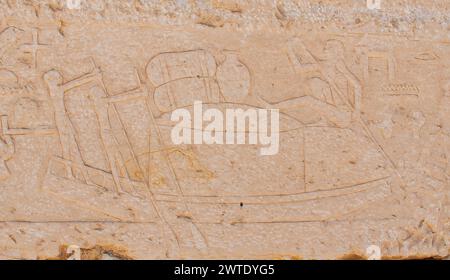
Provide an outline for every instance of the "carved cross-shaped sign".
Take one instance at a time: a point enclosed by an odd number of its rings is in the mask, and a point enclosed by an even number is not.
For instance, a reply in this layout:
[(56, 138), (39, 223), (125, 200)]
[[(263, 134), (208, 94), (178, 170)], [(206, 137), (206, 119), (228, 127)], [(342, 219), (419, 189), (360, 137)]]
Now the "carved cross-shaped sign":
[(20, 47), (23, 51), (31, 53), (33, 60), (33, 67), (36, 68), (37, 68), (37, 52), (44, 46), (48, 46), (45, 44), (40, 43), (39, 36), (39, 29), (33, 29), (32, 34), (32, 42), (28, 44), (24, 44)]

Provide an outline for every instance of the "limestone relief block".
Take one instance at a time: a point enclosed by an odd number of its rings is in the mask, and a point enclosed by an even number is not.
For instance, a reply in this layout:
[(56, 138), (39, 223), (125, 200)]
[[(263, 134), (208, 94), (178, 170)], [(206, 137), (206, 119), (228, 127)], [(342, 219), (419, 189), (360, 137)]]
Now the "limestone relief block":
[(114, 1), (18, 0), (0, 2), (0, 259), (218, 259), (373, 259), (372, 251), (383, 259), (448, 258), (450, 245), (450, 43), (449, 0), (421, 0), (407, 5), (404, 1), (302, 1), (169, 1), (133, 0)]

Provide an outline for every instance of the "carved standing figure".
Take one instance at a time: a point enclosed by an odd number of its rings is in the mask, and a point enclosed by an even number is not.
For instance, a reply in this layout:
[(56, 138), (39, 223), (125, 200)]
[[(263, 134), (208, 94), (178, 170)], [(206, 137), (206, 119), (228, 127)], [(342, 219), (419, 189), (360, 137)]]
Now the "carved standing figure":
[[(2, 123), (2, 128), (0, 136), (0, 181), (6, 179), (10, 176), (10, 172), (6, 164), (6, 161), (11, 159), (14, 153), (15, 153), (15, 149), (13, 140), (11, 136), (7, 135), (7, 129), (6, 124)], [(4, 119), (3, 117), (2, 120)]]
[[(68, 160), (72, 160), (81, 166), (85, 166), (79, 151), (72, 152), (72, 151), (76, 145), (75, 133), (67, 113), (64, 99), (65, 97), (65, 92), (76, 87), (89, 83), (95, 80), (99, 71), (97, 68), (92, 73), (75, 80), (63, 84), (63, 79), (61, 75), (58, 71), (52, 70), (46, 73), (43, 78), (47, 85), (49, 93), (54, 109), (54, 114), (55, 122), (59, 135), (62, 151), (62, 158)], [(70, 166), (66, 166), (66, 171), (69, 178), (73, 178), (73, 171)], [(82, 170), (86, 183), (90, 183), (89, 176), (85, 170)]]
[[(352, 73), (345, 61), (345, 48), (341, 41), (331, 39), (326, 42), (321, 54), (317, 57), (310, 53), (300, 40), (290, 42), (288, 53), (289, 59), (305, 85), (306, 95), (286, 100), (270, 105), (281, 110), (294, 110), (311, 109), (321, 118), (318, 122), (305, 126), (305, 148), (306, 182), (310, 182), (308, 190), (328, 189), (386, 177), (391, 175), (393, 163), (373, 136), (361, 117), (362, 87), (360, 80)], [(322, 168), (331, 174), (325, 178), (318, 171)], [(364, 170), (373, 166), (371, 174), (365, 174)], [(350, 153), (346, 150), (349, 144), (353, 147)], [(310, 149), (310, 143), (314, 143), (314, 149)], [(333, 168), (340, 165), (339, 169)]]

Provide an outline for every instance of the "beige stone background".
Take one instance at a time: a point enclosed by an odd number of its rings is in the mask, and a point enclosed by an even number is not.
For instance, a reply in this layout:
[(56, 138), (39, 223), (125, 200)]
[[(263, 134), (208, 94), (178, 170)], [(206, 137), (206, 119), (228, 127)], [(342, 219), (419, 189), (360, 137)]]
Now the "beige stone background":
[[(0, 199), (0, 259), (70, 258), (69, 245), (80, 246), (82, 259), (164, 259), (168, 258), (319, 259), (368, 258), (367, 248), (372, 245), (380, 246), (382, 258), (449, 258), (450, 112), (450, 2), (446, 0), (381, 1), (381, 9), (369, 10), (365, 0), (319, 1), (312, 0), (258, 1), (213, 0), (209, 1), (83, 0), (80, 9), (69, 9), (64, 1), (0, 0)], [(170, 143), (170, 112), (177, 107), (188, 106), (198, 99), (217, 107), (274, 107), (295, 103), (290, 109), (281, 108), (280, 153), (273, 156), (258, 156), (258, 147), (248, 145), (207, 145), (175, 146)]]

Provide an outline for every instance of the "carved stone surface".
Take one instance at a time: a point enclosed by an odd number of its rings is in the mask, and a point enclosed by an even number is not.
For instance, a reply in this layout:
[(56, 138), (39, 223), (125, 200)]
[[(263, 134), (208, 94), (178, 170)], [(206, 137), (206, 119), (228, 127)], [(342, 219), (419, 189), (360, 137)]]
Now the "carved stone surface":
[[(312, 259), (371, 258), (374, 247), (381, 258), (448, 258), (450, 245), (450, 1), (380, 1), (381, 7), (361, 1), (320, 1), (316, 0), (256, 1), (215, 0), (210, 1), (92, 0), (81, 1), (51, 0), (7, 0), (0, 3), (0, 259), (96, 258), (143, 259), (192, 258)], [(259, 155), (260, 145), (175, 144), (170, 136), (174, 125), (170, 114), (181, 108), (191, 112), (195, 101), (221, 112), (231, 109), (247, 110), (253, 108), (279, 110), (279, 152), (273, 155)]]

